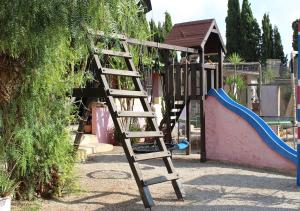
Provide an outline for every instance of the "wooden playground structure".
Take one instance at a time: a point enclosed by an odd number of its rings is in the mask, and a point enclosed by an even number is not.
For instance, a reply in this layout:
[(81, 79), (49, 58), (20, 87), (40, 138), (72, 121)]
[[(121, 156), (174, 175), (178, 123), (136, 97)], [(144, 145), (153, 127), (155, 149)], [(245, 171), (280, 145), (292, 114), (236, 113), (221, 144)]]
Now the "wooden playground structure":
[[(223, 74), (222, 65), (225, 48), (219, 31), (216, 23), (214, 19), (205, 20), (180, 24), (176, 24), (164, 44), (147, 41), (143, 41), (127, 38), (122, 35), (110, 35), (113, 41), (109, 47), (105, 49), (98, 49), (97, 44), (103, 41), (104, 33), (98, 32), (90, 31), (91, 36), (94, 37), (95, 44), (92, 48), (90, 59), (91, 65), (90, 71), (94, 74), (95, 78), (94, 82), (85, 88), (75, 88), (72, 96), (82, 98), (86, 106), (95, 99), (104, 98), (111, 114), (116, 129), (122, 134), (122, 138), (121, 142), (128, 161), (138, 186), (144, 206), (148, 208), (154, 205), (148, 186), (162, 182), (171, 181), (175, 192), (178, 199), (183, 199), (184, 192), (181, 186), (181, 180), (179, 176), (176, 172), (171, 159), (171, 155), (166, 146), (165, 142), (171, 141), (171, 131), (174, 127), (185, 105), (186, 106), (187, 123), (190, 119), (190, 101), (195, 100), (200, 101), (201, 135), (201, 161), (206, 161), (205, 146), (205, 126), (204, 111), (203, 107), (207, 91), (212, 88), (222, 88), (223, 84)], [(166, 114), (160, 126), (156, 123), (155, 114), (151, 109), (150, 105), (147, 99), (148, 96), (141, 83), (141, 74), (137, 72), (131, 55), (129, 51), (128, 45), (142, 45), (148, 47), (156, 48), (165, 54), (166, 61), (165, 62), (164, 87), (166, 110)], [(169, 174), (145, 180), (137, 163), (144, 160), (156, 159), (157, 158), (162, 158)], [(152, 138), (159, 149), (157, 152), (139, 154), (135, 154), (132, 148), (131, 138)], [(115, 100), (119, 98), (132, 99), (139, 99), (142, 105), (144, 111), (127, 111), (119, 109)], [(123, 118), (144, 118), (148, 120), (148, 130), (140, 132), (134, 132), (129, 130), (129, 125), (125, 125), (121, 120)], [(114, 89), (110, 87), (108, 76), (121, 77), (125, 77), (133, 82), (134, 86), (134, 90), (128, 90)], [(90, 114), (90, 110), (86, 109), (82, 114), (74, 144), (77, 149), (84, 133), (83, 128)], [(113, 57), (123, 58), (127, 66), (127, 70), (116, 70), (110, 65), (108, 60)], [(186, 61), (183, 63), (178, 63), (170, 62), (170, 51), (179, 51), (185, 54)], [(218, 65), (214, 65), (206, 63), (206, 59), (208, 55), (215, 55), (218, 59)], [(114, 47), (118, 41), (122, 47), (116, 51)], [(189, 124), (186, 124), (187, 137), (189, 140)], [(196, 58), (192, 62), (191, 57)], [(189, 147), (188, 154), (192, 150)], [(161, 131), (164, 126), (164, 133)]]

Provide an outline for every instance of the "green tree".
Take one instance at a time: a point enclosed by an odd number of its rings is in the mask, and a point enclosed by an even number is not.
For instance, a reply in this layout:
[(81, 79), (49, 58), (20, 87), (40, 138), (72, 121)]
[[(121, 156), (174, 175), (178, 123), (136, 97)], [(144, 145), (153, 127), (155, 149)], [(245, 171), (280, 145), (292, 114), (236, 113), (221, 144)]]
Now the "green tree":
[(164, 39), (169, 34), (173, 26), (171, 15), (167, 12), (165, 12), (165, 20), (163, 25), (164, 31)]
[(167, 12), (165, 12), (165, 19), (163, 23), (160, 22), (156, 25), (155, 21), (152, 18), (149, 23), (151, 34), (151, 39), (156, 42), (160, 42), (160, 43), (164, 42), (165, 37), (169, 34), (173, 26), (172, 21), (171, 15)]
[(257, 61), (260, 57), (260, 45), (261, 33), (257, 21), (253, 16), (250, 3), (249, 4), (248, 0), (243, 0), (241, 15), (241, 54), (243, 58), (247, 61)]
[(253, 46), (253, 51), (250, 52), (252, 53), (250, 57), (251, 59), (252, 57), (252, 61), (260, 61), (261, 57), (261, 30), (258, 23), (256, 19), (254, 19), (253, 24), (253, 32), (251, 34), (250, 46)]
[[(148, 35), (148, 28), (144, 18), (139, 17), (143, 8), (138, 7), (135, 0), (68, 0), (64, 1), (58, 0), (30, 1), (16, 0), (2, 0), (0, 10), (0, 73), (1, 77), (0, 84), (0, 111), (1, 115), (0, 142), (0, 154), (8, 168), (13, 169), (12, 177), (16, 182), (20, 182), (18, 192), (22, 198), (32, 198), (32, 196), (50, 196), (57, 193), (61, 193), (61, 189), (70, 181), (73, 164), (73, 148), (69, 131), (69, 124), (73, 123), (75, 119), (74, 113), (75, 107), (70, 99), (73, 87), (83, 87), (88, 78), (85, 71), (88, 67), (88, 59), (90, 43), (85, 26), (100, 30), (107, 34), (112, 32), (123, 33), (130, 37), (141, 39), (146, 39)], [(15, 94), (10, 96), (9, 101), (2, 103), (1, 99), (3, 91), (7, 90), (3, 81), (12, 74), (17, 74), (19, 83), (14, 84), (17, 88)], [(4, 60), (6, 69), (1, 68)], [(133, 50), (133, 55), (136, 55), (137, 50)]]
[(158, 25), (157, 30), (158, 28), (157, 34), (157, 38), (156, 42), (158, 42), (162, 43), (164, 40), (164, 36), (165, 32), (164, 34), (164, 28), (162, 23), (160, 22), (158, 22)]
[(240, 36), (240, 23), (241, 19), (240, 8), (239, 0), (228, 0), (228, 4), (227, 15), (225, 22), (226, 22), (226, 44), (227, 52), (229, 55), (235, 52), (240, 53), (241, 49)]
[(286, 60), (285, 62), (285, 57), (283, 49), (283, 46), (281, 41), (281, 37), (279, 32), (277, 26), (275, 26), (273, 32), (273, 58), (276, 59), (280, 59), (283, 65), (284, 63), (285, 65)]
[(264, 14), (262, 21), (262, 58), (262, 62), (264, 62), (265, 63), (267, 59), (269, 59), (273, 58), (273, 31), (269, 16), (268, 14)]
[(293, 32), (293, 39), (292, 46), (295, 51), (299, 50), (298, 49), (298, 24), (300, 20), (300, 19), (295, 20), (292, 24)]
[(149, 23), (150, 31), (151, 35), (150, 39), (153, 41), (157, 40), (157, 38), (158, 34), (157, 36), (158, 30), (155, 22), (152, 18)]
[(234, 65), (234, 70), (233, 87), (233, 94), (236, 98), (237, 97), (237, 93), (238, 89), (237, 84), (238, 84), (237, 81), (238, 83), (237, 76), (237, 65), (241, 63), (242, 61), (243, 63), (243, 59), (240, 56), (240, 55), (236, 53), (232, 53), (228, 58), (228, 61), (232, 64)]

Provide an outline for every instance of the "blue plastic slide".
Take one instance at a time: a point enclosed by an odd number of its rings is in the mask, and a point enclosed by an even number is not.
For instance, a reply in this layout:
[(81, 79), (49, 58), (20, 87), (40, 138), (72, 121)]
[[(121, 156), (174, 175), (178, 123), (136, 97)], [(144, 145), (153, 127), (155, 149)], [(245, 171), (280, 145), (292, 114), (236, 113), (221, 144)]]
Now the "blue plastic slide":
[(249, 109), (239, 104), (233, 100), (227, 95), (223, 89), (214, 90), (216, 89), (211, 89), (208, 94), (209, 96), (213, 96), (225, 107), (241, 117), (246, 121), (254, 128), (265, 143), (272, 149), (282, 156), (291, 161), (297, 165), (297, 152), (280, 139), (274, 132), (267, 124), (266, 122), (255, 113)]

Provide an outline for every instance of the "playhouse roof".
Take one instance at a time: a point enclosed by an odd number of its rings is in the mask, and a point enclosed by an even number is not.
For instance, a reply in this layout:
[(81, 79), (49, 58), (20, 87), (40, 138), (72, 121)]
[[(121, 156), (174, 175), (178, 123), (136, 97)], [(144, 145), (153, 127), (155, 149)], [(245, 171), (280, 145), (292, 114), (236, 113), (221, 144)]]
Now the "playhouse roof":
[(216, 23), (215, 19), (207, 19), (203, 20), (181, 23), (175, 24), (172, 29), (169, 35), (166, 37), (165, 42), (167, 44), (177, 45), (179, 46), (195, 48), (203, 48), (206, 54), (211, 53), (218, 53), (220, 46), (224, 52), (226, 51), (224, 43), (220, 32)]

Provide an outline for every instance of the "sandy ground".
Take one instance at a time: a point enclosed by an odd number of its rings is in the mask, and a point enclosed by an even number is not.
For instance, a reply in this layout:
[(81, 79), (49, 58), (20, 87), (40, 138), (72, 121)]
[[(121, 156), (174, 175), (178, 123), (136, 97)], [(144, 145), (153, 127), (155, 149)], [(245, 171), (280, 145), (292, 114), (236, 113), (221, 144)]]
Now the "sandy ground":
[[(149, 187), (157, 205), (152, 210), (235, 210), (264, 210), (268, 211), (273, 210), (300, 210), (300, 191), (295, 184), (295, 178), (272, 172), (214, 162), (199, 163), (198, 155), (185, 156), (179, 155), (175, 155), (173, 159), (175, 167), (183, 179), (183, 186), (186, 193), (186, 197), (184, 201), (177, 201), (172, 187), (170, 183), (159, 184)], [(41, 210), (144, 210), (136, 184), (122, 149), (118, 147), (110, 152), (96, 155), (91, 157), (86, 163), (78, 164), (78, 181), (82, 192), (70, 195), (50, 201), (42, 201)], [(153, 176), (166, 172), (165, 168), (160, 159), (143, 163), (140, 165), (143, 171), (144, 175)]]

